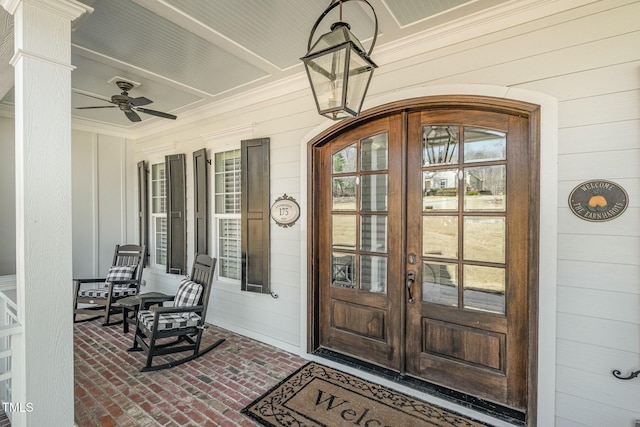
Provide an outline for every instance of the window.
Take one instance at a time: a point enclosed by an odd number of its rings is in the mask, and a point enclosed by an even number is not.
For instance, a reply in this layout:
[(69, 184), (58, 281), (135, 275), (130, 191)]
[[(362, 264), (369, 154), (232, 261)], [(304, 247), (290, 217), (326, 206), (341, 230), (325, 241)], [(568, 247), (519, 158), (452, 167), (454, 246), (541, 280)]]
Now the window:
[(240, 281), (241, 277), (241, 151), (238, 149), (229, 151), (215, 153), (215, 200), (214, 223), (216, 228), (218, 260), (218, 277)]
[(167, 238), (166, 193), (166, 170), (165, 163), (152, 164), (151, 173), (151, 225), (152, 229), (151, 232), (153, 251), (152, 265), (157, 266), (165, 266), (167, 261)]
[[(209, 253), (207, 225), (210, 217), (215, 235), (211, 246), (218, 261), (217, 275), (220, 279), (239, 283), (242, 291), (270, 293), (270, 228), (269, 203), (270, 199), (269, 178), (270, 174), (269, 138), (242, 140), (239, 149), (214, 153), (213, 184), (214, 207), (212, 213), (208, 210), (207, 169), (206, 148), (193, 152), (193, 186), (190, 190), (193, 203), (193, 217), (187, 221), (186, 201), (187, 197), (185, 154), (166, 155), (164, 163), (151, 164), (150, 185), (149, 234), (144, 234), (145, 223), (141, 221), (140, 240), (149, 235), (150, 266), (158, 268), (165, 267), (166, 272), (172, 274), (186, 274), (187, 228), (193, 237), (193, 250), (199, 253)], [(139, 186), (145, 181), (145, 163), (138, 163)], [(139, 197), (139, 214), (143, 215), (146, 208)]]

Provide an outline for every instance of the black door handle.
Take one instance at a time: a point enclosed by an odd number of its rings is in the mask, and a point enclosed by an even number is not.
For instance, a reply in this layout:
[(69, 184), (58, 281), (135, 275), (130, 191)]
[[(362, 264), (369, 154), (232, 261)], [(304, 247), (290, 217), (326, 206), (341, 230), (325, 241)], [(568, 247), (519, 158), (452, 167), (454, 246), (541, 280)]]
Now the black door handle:
[(416, 272), (413, 270), (409, 270), (407, 273), (407, 280), (408, 302), (411, 304), (415, 303), (414, 302), (413, 294), (412, 290), (412, 286), (416, 279)]

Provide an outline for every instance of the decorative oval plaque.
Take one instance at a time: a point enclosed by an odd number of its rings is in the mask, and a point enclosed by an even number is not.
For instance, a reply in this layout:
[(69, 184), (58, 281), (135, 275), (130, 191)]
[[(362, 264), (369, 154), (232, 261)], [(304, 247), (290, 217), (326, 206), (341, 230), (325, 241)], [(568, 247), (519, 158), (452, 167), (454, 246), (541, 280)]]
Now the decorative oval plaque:
[(276, 200), (271, 207), (270, 212), (271, 216), (278, 225), (285, 228), (294, 225), (300, 215), (300, 207), (294, 198), (285, 194), (277, 199)]
[(603, 180), (590, 180), (582, 183), (573, 189), (569, 197), (569, 205), (572, 212), (577, 216), (588, 221), (599, 222), (611, 220), (619, 216), (626, 210), (628, 203), (628, 195), (624, 189), (614, 182)]

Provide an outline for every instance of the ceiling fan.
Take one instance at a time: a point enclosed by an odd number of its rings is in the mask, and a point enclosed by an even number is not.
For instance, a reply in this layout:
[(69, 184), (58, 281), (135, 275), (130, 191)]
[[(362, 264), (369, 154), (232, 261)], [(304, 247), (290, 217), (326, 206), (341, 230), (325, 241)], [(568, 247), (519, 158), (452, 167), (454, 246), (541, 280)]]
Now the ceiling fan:
[(136, 112), (136, 111), (164, 118), (175, 120), (177, 116), (170, 114), (145, 108), (141, 108), (141, 106), (150, 104), (154, 102), (145, 97), (139, 97), (133, 98), (128, 95), (128, 91), (132, 89), (135, 86), (133, 84), (125, 81), (117, 81), (116, 84), (120, 89), (122, 91), (120, 95), (113, 95), (110, 100), (91, 95), (85, 93), (77, 92), (83, 95), (109, 102), (116, 105), (81, 107), (76, 107), (76, 109), (116, 108), (116, 107), (123, 111), (129, 120), (133, 122), (140, 122), (141, 118)]

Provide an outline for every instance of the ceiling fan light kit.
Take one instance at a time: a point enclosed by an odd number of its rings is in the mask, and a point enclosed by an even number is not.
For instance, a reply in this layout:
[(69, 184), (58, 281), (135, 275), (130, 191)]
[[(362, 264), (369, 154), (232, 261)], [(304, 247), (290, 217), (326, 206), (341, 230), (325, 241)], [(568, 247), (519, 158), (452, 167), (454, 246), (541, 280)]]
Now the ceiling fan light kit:
[(138, 97), (134, 98), (130, 97), (128, 93), (135, 86), (131, 83), (126, 81), (117, 81), (116, 84), (121, 91), (121, 94), (113, 95), (110, 100), (82, 93), (80, 94), (108, 102), (115, 105), (101, 106), (79, 107), (75, 109), (119, 108), (131, 122), (140, 122), (141, 118), (136, 112), (136, 111), (163, 118), (175, 120), (177, 116), (164, 112), (143, 108), (142, 106), (150, 104), (154, 102), (145, 97)]

